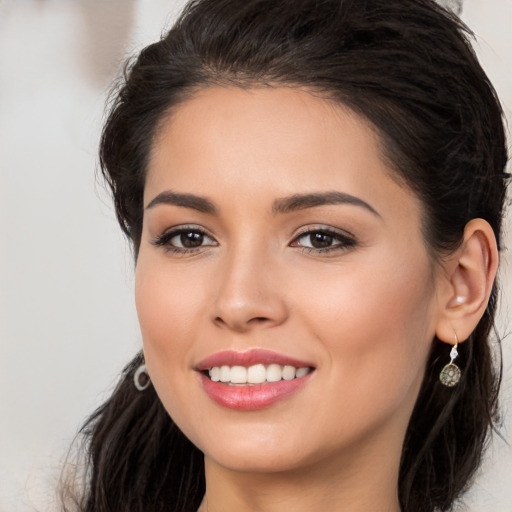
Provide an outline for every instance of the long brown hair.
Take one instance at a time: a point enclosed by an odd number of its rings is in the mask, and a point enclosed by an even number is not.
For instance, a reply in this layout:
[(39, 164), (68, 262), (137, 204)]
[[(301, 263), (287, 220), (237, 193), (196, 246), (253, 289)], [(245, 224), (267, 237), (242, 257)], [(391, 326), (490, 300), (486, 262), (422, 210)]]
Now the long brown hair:
[[(423, 228), (425, 240), (434, 259), (459, 245), (467, 221), (480, 216), (491, 224), (499, 243), (506, 185), (507, 152), (500, 104), (468, 41), (471, 32), (453, 15), (430, 0), (195, 0), (190, 2), (172, 29), (158, 42), (147, 47), (126, 67), (124, 79), (117, 88), (102, 135), (100, 157), (103, 174), (112, 191), (119, 223), (137, 253), (141, 239), (144, 185), (149, 153), (160, 121), (195, 90), (215, 84), (242, 87), (307, 86), (333, 98), (369, 120), (380, 135), (387, 158), (399, 178), (421, 199), (426, 213)], [(202, 454), (186, 439), (164, 409), (152, 387), (141, 393), (132, 386), (133, 371), (142, 361), (139, 353), (126, 369), (112, 397), (91, 417), (83, 429), (89, 466), (86, 485), (77, 508), (83, 512), (122, 512), (195, 511), (199, 505), (205, 488)], [(448, 511), (470, 482), (479, 465), (496, 413), (501, 371), (499, 359), (495, 363), (489, 340), (494, 321), (498, 288), (495, 284), (487, 309), (477, 327), (461, 350), (462, 381), (451, 390), (440, 385), (438, 374), (447, 359), (446, 345), (435, 339), (424, 380), (405, 438), (399, 478), (399, 497), (403, 512)]]

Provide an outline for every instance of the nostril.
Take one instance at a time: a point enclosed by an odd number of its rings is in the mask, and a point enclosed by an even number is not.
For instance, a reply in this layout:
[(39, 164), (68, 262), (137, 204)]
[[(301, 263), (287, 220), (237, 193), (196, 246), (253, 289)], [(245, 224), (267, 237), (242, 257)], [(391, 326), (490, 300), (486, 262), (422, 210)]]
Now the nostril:
[(249, 321), (249, 322), (258, 323), (262, 323), (268, 321), (269, 319), (265, 317), (256, 317), (250, 320)]
[[(261, 324), (270, 321), (270, 319), (266, 317), (254, 317), (245, 322), (247, 324)], [(214, 321), (219, 324), (224, 325), (228, 325), (228, 321), (227, 323), (222, 317), (217, 316)]]

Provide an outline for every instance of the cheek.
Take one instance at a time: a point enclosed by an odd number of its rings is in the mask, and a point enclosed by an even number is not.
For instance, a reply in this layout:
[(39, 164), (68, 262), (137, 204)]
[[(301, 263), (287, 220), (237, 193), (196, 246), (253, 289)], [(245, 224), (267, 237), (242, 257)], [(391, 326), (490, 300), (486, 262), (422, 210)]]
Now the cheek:
[[(200, 302), (201, 290), (190, 280), (183, 277), (186, 273), (171, 273), (164, 261), (141, 254), (137, 265), (135, 285), (135, 299), (144, 348), (146, 363), (154, 385), (163, 402), (167, 404), (174, 399), (168, 391), (180, 388), (181, 381), (178, 376), (190, 371), (193, 360), (193, 346), (190, 342), (197, 320), (203, 314)], [(178, 393), (172, 394), (176, 397), (182, 396)]]
[(183, 278), (184, 273), (170, 275), (167, 266), (155, 259), (151, 261), (140, 256), (136, 270), (135, 293), (136, 305), (143, 342), (145, 360), (154, 388), (166, 410), (176, 423), (187, 432), (194, 431), (190, 426), (190, 405), (191, 401), (190, 382), (187, 378), (194, 373), (191, 369), (193, 362), (193, 344), (189, 341), (194, 338), (193, 331), (196, 320), (201, 311), (192, 283)]
[(176, 347), (180, 340), (186, 339), (187, 331), (194, 325), (195, 319), (201, 312), (201, 289), (195, 285), (195, 281), (186, 271), (180, 272), (171, 272), (164, 259), (147, 257), (140, 255), (137, 266), (135, 284), (135, 297), (138, 316), (143, 336), (144, 343), (152, 345), (156, 348), (163, 349), (169, 345)]
[(328, 363), (331, 367), (333, 377), (343, 386), (352, 386), (362, 392), (353, 407), (362, 407), (366, 404), (387, 404), (394, 399), (398, 404), (408, 393), (415, 394), (423, 377), (424, 368), (434, 334), (433, 309), (434, 294), (432, 285), (425, 270), (429, 264), (425, 256), (398, 261), (395, 253), (389, 259), (384, 256), (370, 265), (347, 265), (346, 269), (342, 267), (328, 276), (316, 275), (315, 283), (296, 280), (301, 286), (294, 295), (304, 298), (301, 302), (307, 329), (322, 344), (329, 355)]

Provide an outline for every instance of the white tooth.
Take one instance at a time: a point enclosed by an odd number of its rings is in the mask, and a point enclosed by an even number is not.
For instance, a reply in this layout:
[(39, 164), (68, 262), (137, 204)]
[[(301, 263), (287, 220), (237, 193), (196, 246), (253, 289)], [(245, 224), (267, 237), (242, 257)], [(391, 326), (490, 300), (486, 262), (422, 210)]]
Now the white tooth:
[(300, 378), (303, 377), (308, 374), (310, 370), (309, 369), (308, 367), (303, 367), (305, 368), (300, 368), (296, 370), (296, 378)]
[(220, 375), (221, 371), (219, 367), (214, 367), (209, 370), (209, 374), (212, 381), (218, 382), (220, 379)]
[(296, 371), (295, 367), (288, 365), (283, 366), (282, 377), (285, 380), (291, 380), (295, 378)]
[(240, 384), (247, 383), (247, 368), (246, 368), (242, 366), (234, 366), (231, 368), (230, 375), (230, 379), (231, 383), (236, 384)]
[(276, 382), (281, 380), (282, 376), (282, 368), (280, 365), (276, 364), (271, 364), (267, 367), (266, 376), (266, 380), (269, 382)]
[(220, 367), (220, 381), (223, 382), (229, 382), (230, 380), (230, 367), (226, 365)]
[(247, 371), (247, 382), (251, 384), (256, 384), (265, 382), (266, 378), (266, 367), (262, 364), (255, 364), (257, 365), (250, 366)]

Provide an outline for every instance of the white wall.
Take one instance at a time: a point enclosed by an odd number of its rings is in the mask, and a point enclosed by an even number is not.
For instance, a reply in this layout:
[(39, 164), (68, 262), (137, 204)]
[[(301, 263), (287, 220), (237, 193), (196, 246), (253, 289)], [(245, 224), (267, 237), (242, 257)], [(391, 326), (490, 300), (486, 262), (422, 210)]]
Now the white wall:
[[(141, 345), (132, 296), (133, 285), (131, 256), (117, 226), (109, 200), (101, 185), (95, 183), (96, 150), (107, 90), (124, 56), (155, 40), (184, 1), (170, 0), (81, 0), (0, 0), (0, 512), (44, 510), (51, 499), (61, 460), (82, 420), (104, 399), (125, 363)], [(463, 17), (479, 36), (477, 51), (512, 119), (512, 0), (466, 0)], [(512, 449), (496, 438), (489, 459), (467, 503), (471, 512), (510, 512), (512, 508)], [(508, 428), (503, 434), (509, 439), (512, 426), (512, 352), (509, 339), (505, 340), (505, 373), (503, 403)], [(504, 276), (509, 304), (512, 286), (510, 271)], [(505, 331), (505, 318), (512, 319), (512, 307), (500, 320)], [(508, 247), (512, 245), (509, 228)]]

